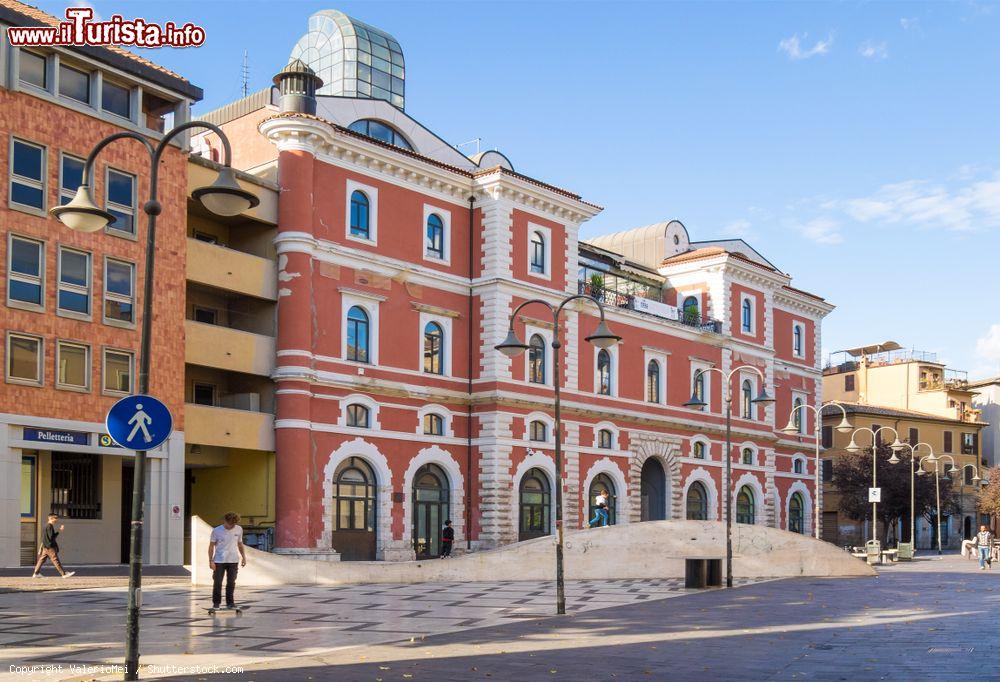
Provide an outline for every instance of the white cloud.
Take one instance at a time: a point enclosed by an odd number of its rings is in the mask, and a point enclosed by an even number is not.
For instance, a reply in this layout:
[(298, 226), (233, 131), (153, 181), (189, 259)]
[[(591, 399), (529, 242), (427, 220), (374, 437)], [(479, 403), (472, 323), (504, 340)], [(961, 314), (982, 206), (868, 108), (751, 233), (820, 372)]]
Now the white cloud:
[(843, 238), (840, 232), (840, 226), (838, 222), (832, 218), (822, 217), (814, 218), (803, 223), (796, 225), (795, 229), (807, 238), (817, 243), (827, 245), (834, 245), (842, 242)]
[(748, 239), (753, 235), (752, 224), (749, 220), (743, 219), (738, 219), (724, 226), (721, 232), (722, 236), (729, 238), (737, 238)]
[(970, 372), (973, 378), (981, 378), (1000, 374), (1000, 324), (992, 324), (984, 335), (976, 340), (975, 354), (979, 362)]
[(800, 60), (823, 55), (828, 53), (833, 43), (833, 35), (831, 32), (826, 40), (818, 40), (810, 47), (804, 47), (802, 43), (808, 36), (808, 34), (796, 34), (779, 42), (778, 49), (787, 53), (788, 57), (793, 60)]
[(919, 18), (915, 17), (904, 17), (900, 19), (900, 24), (904, 31), (919, 30), (920, 28)]
[(73, 7), (84, 8), (88, 8), (93, 11), (92, 20), (93, 22), (103, 21), (101, 16), (94, 7), (92, 3), (87, 0), (74, 0), (69, 4)]
[(860, 55), (868, 59), (884, 60), (888, 58), (888, 50), (886, 42), (875, 43), (869, 39), (859, 46), (858, 51)]

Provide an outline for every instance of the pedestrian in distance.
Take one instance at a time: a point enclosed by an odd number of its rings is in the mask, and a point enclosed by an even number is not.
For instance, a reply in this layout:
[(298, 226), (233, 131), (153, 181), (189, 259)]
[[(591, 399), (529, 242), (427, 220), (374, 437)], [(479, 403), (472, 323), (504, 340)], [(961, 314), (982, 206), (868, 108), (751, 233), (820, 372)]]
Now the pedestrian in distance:
[(57, 539), (59, 535), (64, 529), (64, 525), (60, 524), (57, 531), (55, 525), (59, 519), (58, 514), (52, 513), (48, 515), (48, 521), (43, 532), (42, 542), (32, 576), (32, 578), (42, 578), (40, 571), (46, 559), (51, 561), (63, 579), (76, 575), (74, 571), (66, 572), (63, 567), (58, 556), (59, 550)]
[(978, 548), (978, 554), (980, 570), (985, 570), (987, 565), (992, 569), (991, 556), (991, 548), (993, 536), (986, 525), (981, 525), (980, 530), (976, 537)]
[(218, 608), (221, 603), (221, 594), (223, 575), (226, 579), (226, 608), (235, 608), (235, 588), (238, 569), (246, 565), (245, 549), (242, 541), (243, 529), (238, 524), (241, 516), (234, 512), (229, 512), (224, 515), (224, 523), (214, 528), (211, 534), (208, 550), (210, 567), (213, 572), (213, 583), (212, 600), (213, 608)]
[(444, 528), (442, 534), (441, 554), (440, 559), (450, 558), (454, 540), (454, 530), (452, 527), (452, 523), (449, 519), (444, 522)]
[(592, 529), (599, 521), (601, 526), (609, 526), (608, 504), (609, 494), (606, 489), (602, 489), (597, 496), (595, 501), (596, 505), (594, 518), (591, 519), (589, 524)]

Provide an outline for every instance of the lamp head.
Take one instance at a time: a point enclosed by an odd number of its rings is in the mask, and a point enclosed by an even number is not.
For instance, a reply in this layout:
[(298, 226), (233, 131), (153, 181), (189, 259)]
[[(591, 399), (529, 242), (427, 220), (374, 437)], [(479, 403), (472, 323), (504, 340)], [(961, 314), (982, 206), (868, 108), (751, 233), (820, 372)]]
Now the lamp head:
[(75, 231), (90, 233), (100, 231), (116, 220), (114, 215), (98, 207), (93, 200), (89, 186), (85, 184), (79, 187), (74, 197), (68, 204), (52, 208), (49, 212), (69, 228)]
[(838, 432), (842, 433), (846, 433), (851, 431), (853, 427), (848, 421), (845, 415), (840, 423), (835, 427)]
[(794, 435), (799, 433), (799, 429), (794, 422), (794, 418), (790, 418), (790, 419), (786, 426), (781, 429), (781, 432), (787, 435)]
[(900, 441), (897, 437), (894, 441), (890, 446), (891, 449), (894, 454), (903, 451), (906, 447), (906, 445)]
[(924, 469), (920, 468), (916, 473), (916, 475), (921, 476), (923, 476), (927, 474), (927, 473)]
[(501, 343), (495, 346), (495, 349), (511, 359), (522, 354), (528, 347), (525, 343), (518, 338), (514, 330), (510, 328), (506, 337)]
[(774, 398), (769, 395), (766, 391), (766, 389), (762, 386), (760, 391), (756, 397), (750, 401), (756, 405), (766, 405), (774, 402)]
[(683, 404), (686, 407), (697, 409), (704, 409), (707, 405), (707, 403), (697, 395), (697, 392), (693, 392), (689, 400)]
[(939, 458), (932, 452), (926, 457), (926, 461), (930, 462), (931, 463), (935, 463), (937, 462)]
[(851, 441), (845, 449), (848, 452), (853, 453), (858, 453), (861, 449), (856, 443), (852, 437)]
[(615, 345), (621, 341), (621, 337), (613, 333), (608, 327), (605, 321), (602, 319), (593, 333), (584, 339), (601, 349), (606, 349)]
[(901, 461), (897, 455), (898, 454), (894, 451), (888, 461), (891, 464), (896, 464), (900, 462)]
[(259, 204), (259, 198), (253, 193), (243, 189), (237, 181), (234, 170), (228, 166), (221, 168), (215, 181), (211, 185), (195, 189), (192, 193), (192, 197), (200, 201), (208, 210), (217, 215), (224, 216), (235, 216), (252, 208)]

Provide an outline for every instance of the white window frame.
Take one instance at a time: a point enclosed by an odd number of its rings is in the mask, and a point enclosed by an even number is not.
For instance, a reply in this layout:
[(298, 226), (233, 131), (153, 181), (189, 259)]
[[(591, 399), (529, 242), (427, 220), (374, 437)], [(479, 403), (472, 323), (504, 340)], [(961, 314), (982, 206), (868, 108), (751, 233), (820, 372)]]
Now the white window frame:
[[(42, 92), (51, 94), (53, 92), (54, 80), (52, 70), (54, 54), (43, 53), (24, 47), (20, 47), (18, 57), (17, 71), (14, 75), (14, 79), (17, 83), (18, 89), (30, 92)], [(25, 52), (42, 59), (44, 63), (44, 68), (46, 85), (42, 87), (30, 82), (21, 79), (20, 75), (21, 63)]]
[[(551, 280), (553, 267), (552, 258), (552, 229), (538, 224), (529, 222), (527, 225), (526, 271), (528, 276), (545, 280)], [(540, 233), (544, 241), (544, 254), (545, 260), (543, 272), (540, 273), (532, 271), (532, 237), (535, 232)]]
[[(423, 204), (423, 211), (422, 236), (421, 244), (422, 248), (422, 259), (428, 262), (447, 265), (451, 265), (451, 211), (431, 204)], [(443, 254), (441, 258), (432, 255), (427, 251), (426, 234), (427, 223), (429, 218), (432, 214), (436, 214), (441, 219), (443, 227), (442, 237)]]
[[(56, 342), (55, 371), (55, 386), (57, 389), (85, 393), (89, 393), (91, 389), (92, 373), (91, 347), (87, 344), (75, 341), (58, 339)], [(85, 355), (85, 361), (86, 369), (84, 386), (64, 383), (60, 381), (60, 368), (62, 351), (64, 346), (71, 346), (84, 349)]]
[[(31, 386), (42, 386), (44, 383), (44, 359), (45, 355), (44, 342), (44, 338), (38, 335), (19, 332), (8, 331), (6, 338), (5, 377), (7, 383)], [(37, 376), (37, 380), (26, 379), (19, 377), (13, 377), (11, 374), (11, 361), (12, 357), (11, 348), (11, 341), (15, 338), (26, 339), (31, 340), (36, 342), (38, 351), (36, 360)]]
[[(45, 308), (46, 296), (45, 276), (46, 272), (46, 242), (17, 234), (9, 233), (7, 243), (7, 264), (6, 301), (9, 307), (39, 312), (43, 312)], [(12, 246), (15, 239), (28, 242), (32, 242), (38, 245), (40, 254), (39, 273), (37, 277), (13, 272), (12, 267), (13, 250)], [(13, 299), (10, 295), (11, 291), (10, 280), (20, 281), (27, 284), (38, 285), (41, 291), (41, 304), (36, 304)]]
[[(740, 372), (738, 375), (738, 382), (736, 394), (739, 396), (740, 418), (749, 421), (759, 421), (757, 418), (757, 411), (760, 407), (752, 402), (759, 393), (758, 382), (759, 378), (757, 374), (753, 372)], [(743, 415), (743, 397), (742, 390), (744, 381), (749, 381), (751, 388), (751, 397), (750, 406), (751, 416)]]
[[(647, 404), (652, 404), (667, 405), (667, 399), (666, 393), (667, 381), (668, 362), (666, 353), (648, 350), (645, 350), (644, 357), (642, 381), (643, 393), (643, 402)], [(654, 403), (648, 400), (648, 369), (649, 363), (654, 360), (658, 361), (660, 368), (659, 386), (658, 389), (659, 401)]]
[[(9, 170), (8, 185), (8, 205), (10, 209), (47, 217), (48, 201), (47, 183), (48, 173), (48, 146), (30, 141), (26, 139), (11, 135), (9, 141), (8, 166)], [(14, 146), (18, 143), (41, 150), (41, 181), (14, 174)], [(40, 190), (42, 194), (42, 208), (19, 203), (13, 200), (13, 186), (14, 182)]]
[[(808, 476), (808, 459), (802, 454), (796, 454), (792, 456), (792, 462), (791, 473), (801, 476)], [(802, 472), (795, 472), (795, 463), (801, 463), (802, 468)]]
[[(808, 436), (808, 419), (811, 414), (811, 410), (803, 408), (796, 411), (800, 418), (800, 427), (797, 436)], [(803, 405), (809, 406), (808, 394), (802, 391), (792, 390), (791, 400), (792, 408), (794, 410), (796, 399), (801, 399)]]
[[(350, 241), (373, 246), (377, 246), (378, 240), (378, 188), (349, 179), (346, 182), (345, 227), (345, 238)], [(355, 191), (360, 191), (365, 194), (369, 202), (369, 235), (367, 239), (351, 234), (351, 197)]]
[[(92, 319), (93, 311), (93, 258), (91, 253), (80, 249), (60, 245), (57, 250), (57, 284), (55, 305), (57, 315), (88, 321)], [(70, 252), (86, 256), (86, 285), (82, 287), (74, 284), (66, 284), (62, 282), (62, 258), (63, 252)], [(59, 294), (64, 290), (74, 293), (86, 295), (88, 303), (88, 313), (83, 313), (61, 308), (59, 302)]]
[[(135, 263), (121, 259), (105, 256), (104, 263), (104, 282), (101, 315), (103, 324), (126, 328), (135, 328), (137, 316), (136, 294), (137, 270)], [(131, 297), (126, 297), (117, 293), (108, 291), (108, 264), (111, 260), (131, 267)], [(132, 306), (132, 321), (125, 321), (106, 317), (106, 303), (108, 301), (129, 302)]]
[[(528, 445), (528, 447), (541, 447), (553, 445), (555, 441), (555, 423), (553, 418), (547, 414), (542, 412), (533, 412), (524, 416), (524, 426), (523, 439)], [(546, 441), (531, 440), (531, 423), (535, 421), (540, 421), (546, 425)]]
[[(611, 422), (603, 421), (593, 425), (593, 448), (605, 451), (615, 451), (619, 450), (619, 430), (617, 426)], [(610, 432), (611, 436), (611, 448), (601, 448), (599, 435), (602, 430), (606, 430)]]
[[(132, 232), (112, 227), (110, 223), (105, 229), (106, 233), (136, 241), (138, 232), (138, 218), (137, 203), (138, 181), (137, 175), (106, 165), (104, 177), (105, 197), (105, 210), (113, 209), (121, 213), (132, 215)], [(131, 206), (126, 206), (110, 200), (110, 173), (115, 173), (132, 178), (132, 189)]]
[[(452, 345), (453, 341), (452, 328), (452, 318), (444, 316), (421, 312), (419, 318), (418, 371), (427, 376), (432, 377), (437, 376), (449, 378), (452, 374)], [(424, 371), (424, 331), (427, 325), (432, 322), (438, 324), (443, 332), (442, 349), (442, 374), (435, 374)]]
[[(341, 292), (341, 346), (340, 359), (345, 362), (362, 367), (378, 365), (379, 357), (379, 314), (380, 302), (385, 298), (374, 296), (367, 296), (360, 292), (351, 293)], [(359, 306), (367, 313), (369, 320), (369, 355), (367, 363), (348, 359), (347, 352), (348, 312), (355, 306)], [(422, 368), (422, 345), (423, 335), (420, 331), (421, 363), (418, 367)]]
[(620, 343), (603, 350), (608, 351), (610, 357), (611, 391), (610, 395), (600, 393), (600, 384), (598, 366), (598, 359), (601, 349), (595, 346), (593, 349), (592, 372), (593, 380), (593, 391), (595, 395), (606, 397), (618, 397), (619, 393), (619, 351)]
[[(367, 432), (381, 428), (379, 417), (379, 403), (369, 396), (362, 394), (350, 394), (340, 399), (340, 412), (338, 425), (346, 429), (357, 432)], [(368, 427), (360, 427), (348, 426), (348, 407), (354, 404), (360, 404), (368, 408), (369, 418), (369, 423)]]
[[(711, 450), (711, 441), (705, 436), (701, 435), (697, 435), (690, 438), (688, 457), (699, 461), (709, 461), (712, 459)], [(704, 446), (705, 456), (704, 458), (698, 458), (694, 455), (696, 444), (701, 444)]]
[[(704, 394), (702, 399), (707, 405), (701, 410), (695, 410), (695, 408), (687, 408), (696, 411), (708, 413), (712, 411), (712, 380), (714, 372), (707, 371), (703, 374), (704, 382)], [(689, 391), (694, 395), (694, 378), (698, 370), (709, 370), (714, 366), (710, 363), (692, 358), (690, 362), (689, 381)]]
[[(801, 322), (793, 320), (792, 325), (792, 345), (791, 343), (792, 356), (799, 359), (804, 359), (806, 355), (805, 351), (806, 345), (806, 330), (805, 325)], [(801, 341), (801, 348), (797, 351), (795, 347), (795, 329), (799, 329)]]
[[(64, 160), (68, 158), (79, 161), (83, 164), (86, 170), (86, 160), (75, 155), (60, 150), (59, 159), (59, 192), (60, 206), (62, 197), (71, 200), (75, 197), (76, 192), (67, 190), (64, 186)], [(89, 185), (91, 178), (85, 174), (83, 178), (84, 183)], [(91, 168), (91, 176), (93, 171)]]
[[(756, 297), (750, 294), (741, 292), (740, 297), (740, 304), (739, 325), (740, 333), (745, 335), (756, 336)], [(745, 329), (743, 325), (743, 307), (745, 302), (749, 302), (750, 306), (750, 326), (749, 330)]]
[[(136, 384), (135, 370), (136, 368), (135, 357), (135, 353), (130, 350), (113, 347), (102, 347), (101, 374), (101, 390), (102, 394), (120, 396), (132, 394)], [(107, 356), (110, 353), (128, 356), (129, 360), (129, 386), (127, 390), (113, 389), (107, 388)]]
[[(447, 408), (439, 404), (427, 404), (417, 410), (417, 423), (415, 431), (416, 435), (432, 438), (453, 437), (452, 422), (452, 414)], [(429, 414), (436, 414), (442, 418), (442, 434), (439, 436), (425, 433), (423, 426), (424, 418)]]
[[(761, 449), (754, 443), (748, 441), (741, 443), (737, 446), (738, 450), (738, 458), (737, 463), (742, 466), (747, 466), (762, 467), (765, 465), (760, 462), (761, 453)], [(744, 463), (743, 458), (744, 451), (748, 449), (752, 451), (752, 464), (748, 464)]]
[(544, 340), (544, 381), (541, 383), (535, 383), (530, 381), (530, 348), (523, 353), (524, 359), (524, 372), (523, 379), (526, 384), (533, 386), (553, 386), (553, 365), (552, 342), (553, 334), (552, 330), (547, 329), (535, 326), (529, 324), (525, 324), (524, 333), (524, 342), (530, 344), (530, 339), (537, 334)]

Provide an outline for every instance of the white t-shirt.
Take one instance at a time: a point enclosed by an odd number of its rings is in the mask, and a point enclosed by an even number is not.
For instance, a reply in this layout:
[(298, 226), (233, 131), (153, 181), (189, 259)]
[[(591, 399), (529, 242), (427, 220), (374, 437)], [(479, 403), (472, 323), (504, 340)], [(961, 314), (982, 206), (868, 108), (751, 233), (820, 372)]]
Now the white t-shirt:
[(596, 504), (599, 508), (602, 505), (607, 506), (607, 497), (601, 493), (596, 496)]
[(238, 544), (242, 542), (243, 530), (240, 525), (234, 525), (233, 529), (228, 529), (223, 525), (219, 525), (213, 529), (210, 540), (210, 542), (216, 544), (213, 561), (216, 563), (238, 563), (242, 560), (238, 548)]

